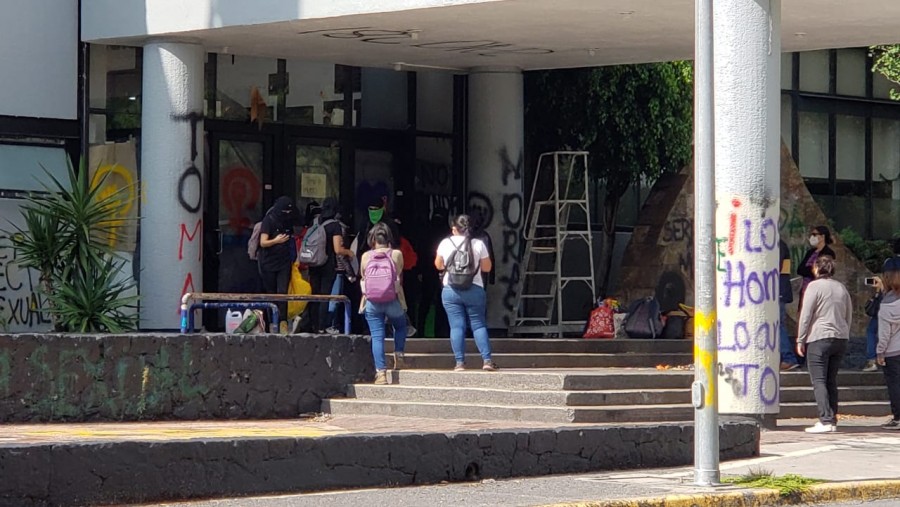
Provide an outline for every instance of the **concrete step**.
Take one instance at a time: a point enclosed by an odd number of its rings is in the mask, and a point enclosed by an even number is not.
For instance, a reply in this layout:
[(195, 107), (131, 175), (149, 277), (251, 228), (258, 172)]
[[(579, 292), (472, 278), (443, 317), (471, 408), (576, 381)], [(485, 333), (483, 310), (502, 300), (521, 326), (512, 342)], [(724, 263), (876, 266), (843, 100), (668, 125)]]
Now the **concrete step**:
[[(841, 401), (839, 404), (839, 415), (845, 415), (887, 417), (891, 414), (889, 402), (885, 401)], [(794, 403), (780, 403), (780, 409), (779, 418), (785, 419), (790, 418), (815, 418), (817, 413), (816, 404), (813, 402), (798, 402)]]
[[(883, 372), (863, 372), (856, 370), (841, 370), (838, 376), (838, 386), (883, 386), (885, 385)], [(781, 386), (785, 387), (812, 386), (808, 371), (798, 370), (786, 372), (781, 372)]]
[(467, 403), (413, 402), (385, 401), (346, 399), (330, 399), (323, 402), (323, 410), (334, 414), (357, 415), (385, 415), (405, 417), (421, 417), (447, 419), (468, 419), (524, 421), (559, 423), (625, 423), (667, 421), (691, 421), (694, 416), (694, 408), (689, 404), (673, 404), (667, 405), (583, 407), (541, 406), (528, 405), (510, 406)]
[[(862, 402), (873, 401), (882, 402), (888, 399), (888, 395), (886, 386), (841, 386), (839, 389), (839, 399), (854, 402), (858, 401)], [(813, 391), (811, 387), (782, 387), (780, 394), (780, 399), (781, 403), (814, 402), (815, 400)]]
[[(496, 353), (605, 353), (609, 354), (628, 353), (652, 353), (657, 354), (680, 353), (693, 353), (693, 340), (648, 340), (616, 339), (553, 339), (491, 338), (491, 349)], [(451, 351), (449, 338), (412, 338), (406, 340), (405, 349), (406, 353), (447, 353)], [(466, 352), (477, 353), (477, 348), (472, 338), (466, 338)], [(392, 352), (394, 348), (393, 338), (385, 341), (386, 351)]]
[[(675, 354), (630, 353), (616, 354), (588, 353), (493, 353), (492, 358), (502, 368), (622, 368), (653, 367), (661, 363), (675, 365), (690, 364), (693, 360), (692, 354)], [(414, 369), (452, 369), (455, 363), (453, 353), (433, 354), (405, 353), (406, 367)], [(472, 369), (480, 369), (482, 364), (481, 356), (476, 353), (466, 355), (466, 366)], [(388, 368), (393, 366), (393, 357), (388, 354)]]
[(454, 387), (427, 387), (398, 385), (378, 386), (367, 384), (359, 384), (350, 387), (348, 396), (363, 401), (433, 402), (438, 399), (445, 403), (463, 403), (514, 406), (534, 405), (543, 406), (589, 406), (674, 404), (690, 402), (690, 391), (685, 389), (623, 390), (595, 391), (529, 390), (513, 390), (474, 388), (463, 389)]
[(580, 391), (626, 389), (681, 388), (688, 389), (693, 381), (693, 371), (661, 371), (651, 368), (631, 369), (621, 368), (571, 369), (504, 369), (497, 372), (486, 372), (474, 369), (458, 372), (443, 370), (410, 370), (388, 371), (394, 382), (401, 385), (427, 387), (470, 388), (517, 390), (557, 390)]
[[(673, 389), (618, 389), (597, 391), (533, 390), (518, 390), (476, 387), (469, 388), (409, 385), (398, 384), (383, 386), (368, 384), (357, 384), (349, 387), (348, 397), (367, 401), (431, 402), (441, 400), (446, 403), (467, 403), (512, 406), (528, 405), (581, 407), (586, 406), (630, 405), (650, 405), (690, 403), (690, 390), (685, 388)], [(870, 401), (881, 402), (887, 399), (887, 387), (869, 386), (846, 386), (840, 388), (840, 398), (847, 401), (860, 402)], [(815, 401), (812, 389), (808, 387), (788, 387), (781, 390), (781, 403), (811, 403)]]
[[(694, 379), (694, 372), (686, 370), (658, 370), (653, 368), (523, 369), (503, 368), (497, 372), (485, 372), (474, 369), (458, 372), (448, 370), (410, 370), (390, 371), (394, 382), (408, 386), (474, 388), (520, 390), (550, 390), (559, 389), (572, 391), (616, 390), (639, 389), (689, 389)], [(883, 375), (879, 373), (866, 373), (847, 370), (839, 373), (838, 384), (844, 388), (855, 387), (884, 387)], [(781, 372), (780, 381), (782, 388), (797, 387), (812, 391), (808, 373), (801, 371)]]

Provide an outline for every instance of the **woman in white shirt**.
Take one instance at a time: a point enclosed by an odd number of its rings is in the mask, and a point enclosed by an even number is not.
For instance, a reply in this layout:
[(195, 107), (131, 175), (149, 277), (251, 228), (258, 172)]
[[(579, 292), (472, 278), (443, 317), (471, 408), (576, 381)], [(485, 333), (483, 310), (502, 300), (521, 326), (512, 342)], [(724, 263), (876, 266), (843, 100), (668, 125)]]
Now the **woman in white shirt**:
[(451, 236), (445, 239), (439, 244), (434, 264), (437, 269), (443, 273), (442, 301), (450, 324), (450, 339), (456, 362), (454, 371), (461, 371), (465, 369), (465, 334), (467, 327), (472, 329), (475, 341), (483, 360), (482, 370), (495, 372), (498, 368), (491, 358), (491, 349), (487, 327), (485, 322), (486, 298), (482, 274), (490, 272), (492, 265), (487, 247), (481, 240), (469, 237), (470, 219), (467, 215), (459, 215), (451, 221)]

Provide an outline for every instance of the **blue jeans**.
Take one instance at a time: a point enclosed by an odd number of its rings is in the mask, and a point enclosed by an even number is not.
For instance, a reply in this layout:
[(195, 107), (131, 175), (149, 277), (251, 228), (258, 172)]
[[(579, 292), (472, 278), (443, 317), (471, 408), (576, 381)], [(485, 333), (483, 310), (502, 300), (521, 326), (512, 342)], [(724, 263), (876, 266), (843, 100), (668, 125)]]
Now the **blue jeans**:
[(442, 291), (442, 302), (447, 314), (450, 326), (450, 336), (451, 346), (457, 363), (463, 363), (465, 359), (465, 333), (468, 326), (472, 329), (476, 345), (484, 361), (491, 361), (491, 350), (488, 331), (485, 322), (486, 301), (485, 290), (481, 286), (474, 285), (466, 290), (455, 289), (451, 287), (444, 287)]
[(780, 357), (781, 362), (791, 364), (799, 364), (799, 360), (792, 345), (785, 322), (786, 313), (785, 304), (780, 302), (779, 304), (780, 314)]
[(867, 345), (866, 350), (866, 359), (869, 361), (874, 361), (877, 355), (876, 350), (878, 342), (878, 318), (873, 316), (870, 320), (866, 330)]
[(405, 343), (407, 332), (406, 315), (397, 299), (388, 303), (377, 303), (367, 300), (365, 308), (365, 315), (370, 331), (373, 357), (376, 370), (386, 370), (386, 364), (384, 351), (385, 329), (385, 316), (390, 321), (394, 329), (394, 348), (396, 352), (403, 352), (405, 348)]

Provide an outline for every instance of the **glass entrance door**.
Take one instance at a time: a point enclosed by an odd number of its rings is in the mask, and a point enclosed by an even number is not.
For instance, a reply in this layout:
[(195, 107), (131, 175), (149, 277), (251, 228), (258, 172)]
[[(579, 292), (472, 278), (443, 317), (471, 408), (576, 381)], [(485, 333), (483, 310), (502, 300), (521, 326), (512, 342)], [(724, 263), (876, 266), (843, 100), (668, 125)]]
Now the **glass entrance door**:
[(337, 142), (323, 143), (316, 143), (304, 140), (297, 140), (293, 145), (293, 168), (295, 197), (298, 208), (304, 213), (304, 218), (309, 221), (305, 214), (308, 205), (313, 202), (320, 204), (326, 197), (332, 197), (341, 202), (341, 148)]
[(250, 260), (247, 251), (247, 246), (254, 224), (261, 219), (266, 208), (264, 200), (264, 189), (270, 187), (271, 175), (270, 165), (271, 141), (265, 137), (241, 137), (225, 138), (213, 136), (211, 140), (211, 201), (209, 207), (210, 236), (214, 241), (215, 255), (208, 259), (204, 286), (207, 291), (242, 293), (260, 292), (260, 282), (255, 261)]

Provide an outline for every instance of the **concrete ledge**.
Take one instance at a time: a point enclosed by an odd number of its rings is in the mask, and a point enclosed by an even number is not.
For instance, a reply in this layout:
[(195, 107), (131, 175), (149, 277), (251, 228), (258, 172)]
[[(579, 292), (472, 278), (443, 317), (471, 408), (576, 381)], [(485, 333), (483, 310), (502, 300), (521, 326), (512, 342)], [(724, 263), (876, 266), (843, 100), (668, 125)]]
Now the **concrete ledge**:
[[(0, 506), (73, 505), (163, 501), (369, 487), (419, 485), (480, 479), (688, 465), (693, 457), (693, 427), (686, 424), (664, 424), (660, 425), (588, 426), (547, 429), (503, 429), (448, 433), (349, 434), (312, 438), (269, 438), (201, 439), (173, 442), (132, 441), (76, 444), (55, 442), (0, 446)], [(721, 459), (738, 459), (759, 455), (759, 426), (746, 422), (725, 422), (720, 429)]]
[(713, 492), (624, 499), (552, 504), (543, 507), (765, 507), (783, 505), (800, 505), (845, 502), (851, 501), (860, 502), (871, 500), (891, 499), (900, 497), (900, 480), (885, 480), (820, 484), (811, 486), (808, 490), (796, 495), (782, 496), (777, 490), (763, 489), (750, 490), (746, 489), (718, 493)]

